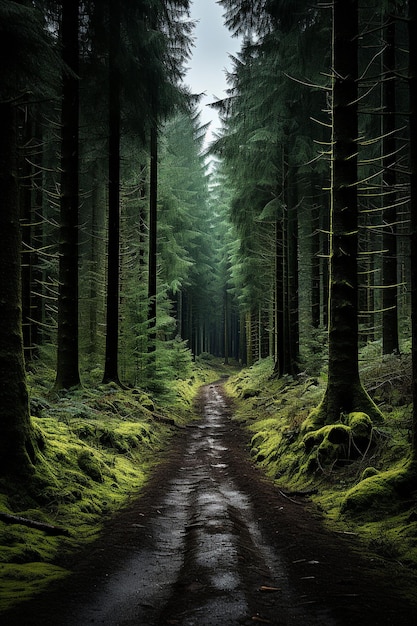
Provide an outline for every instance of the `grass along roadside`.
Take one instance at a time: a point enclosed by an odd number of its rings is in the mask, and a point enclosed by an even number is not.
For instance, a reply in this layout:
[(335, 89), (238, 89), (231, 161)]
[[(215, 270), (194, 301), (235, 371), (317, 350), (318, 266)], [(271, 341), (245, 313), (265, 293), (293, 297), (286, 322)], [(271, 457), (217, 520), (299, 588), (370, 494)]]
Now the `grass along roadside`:
[[(253, 459), (286, 495), (306, 492), (323, 515), (326, 524), (337, 532), (356, 533), (369, 549), (381, 557), (396, 561), (412, 569), (417, 568), (417, 500), (412, 493), (403, 493), (395, 487), (408, 461), (410, 449), (411, 408), (409, 356), (387, 358), (373, 366), (370, 361), (363, 365), (363, 378), (365, 384), (384, 414), (384, 422), (373, 429), (369, 436), (370, 444), (355, 450), (355, 441), (325, 441), (323, 432), (317, 441), (307, 445), (302, 425), (314, 407), (320, 402), (325, 389), (325, 377), (310, 377), (304, 374), (295, 379), (289, 378), (273, 379), (273, 364), (270, 359), (266, 359), (232, 377), (226, 384), (226, 390), (235, 400), (234, 418), (246, 429)], [(344, 429), (345, 424), (337, 424), (337, 428)]]
[(21, 524), (10, 524), (0, 519), (0, 612), (40, 591), (53, 581), (66, 576), (68, 572), (61, 564), (65, 562), (65, 555), (76, 551), (97, 537), (105, 520), (139, 494), (154, 468), (162, 459), (172, 434), (194, 418), (193, 401), (200, 386), (218, 379), (224, 371), (217, 361), (201, 361), (194, 364), (190, 379), (173, 381), (170, 400), (157, 400), (144, 391), (136, 388), (124, 390), (113, 384), (77, 389), (51, 396), (43, 371), (35, 372), (31, 378), (31, 412), (41, 452), (32, 481), (25, 485), (0, 481), (0, 512), (57, 527), (68, 533), (55, 535)]

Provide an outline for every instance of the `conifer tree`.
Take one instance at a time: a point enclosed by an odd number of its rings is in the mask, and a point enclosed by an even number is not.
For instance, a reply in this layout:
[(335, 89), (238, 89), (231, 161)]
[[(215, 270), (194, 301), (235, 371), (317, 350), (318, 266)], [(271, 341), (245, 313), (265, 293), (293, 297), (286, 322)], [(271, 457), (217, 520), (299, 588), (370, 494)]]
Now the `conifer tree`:
[(110, 126), (115, 131), (109, 135), (113, 139), (110, 154), (113, 154), (110, 182), (114, 189), (109, 201), (113, 198), (110, 226), (111, 232), (111, 256), (109, 246), (108, 271), (109, 276), (108, 285), (105, 372), (104, 381), (119, 381), (117, 361), (118, 347), (119, 286), (120, 226), (120, 138), (128, 130), (137, 134), (142, 145), (151, 145), (152, 177), (149, 186), (150, 217), (149, 230), (149, 241), (151, 248), (148, 253), (149, 340), (150, 352), (155, 344), (156, 302), (157, 238), (157, 165), (158, 129), (161, 122), (184, 99), (177, 82), (182, 75), (182, 64), (187, 53), (189, 26), (183, 17), (187, 15), (189, 2), (177, 1), (168, 5), (158, 0), (150, 2), (139, 2), (135, 5), (120, 1), (110, 4), (110, 9), (114, 16), (110, 21), (110, 28), (115, 30), (111, 36), (110, 63), (111, 81), (117, 81), (118, 88), (110, 87), (109, 99), (110, 109)]
[[(25, 101), (29, 90), (34, 94), (51, 93), (47, 77), (52, 63), (57, 62), (50, 39), (43, 28), (41, 16), (35, 8), (18, 3), (0, 3), (0, 74), (2, 78), (2, 88), (0, 96), (0, 111), (2, 123), (0, 130), (0, 230), (2, 238), (0, 249), (0, 319), (0, 477), (28, 475), (36, 461), (37, 445), (30, 417), (23, 348), (21, 286), (21, 236), (19, 218), (19, 187), (17, 162), (18, 152), (18, 106)], [(11, 57), (10, 50), (15, 52)]]
[(119, 309), (120, 251), (120, 150), (121, 128), (121, 9), (120, 0), (114, 0), (109, 3), (109, 48), (108, 65), (109, 69), (108, 90), (108, 102), (109, 112), (108, 116), (109, 128), (108, 169), (109, 175), (108, 182), (109, 192), (107, 276), (106, 325), (106, 342), (105, 361), (103, 379), (105, 383), (114, 382), (120, 385), (118, 362), (119, 332)]
[(397, 277), (397, 208), (396, 141), (395, 133), (396, 129), (396, 83), (395, 18), (393, 14), (388, 11), (382, 14), (385, 22), (382, 62), (383, 67), (382, 84), (383, 105), (382, 116), (382, 127), (383, 143), (382, 147), (384, 168), (383, 175), (382, 199), (383, 203), (383, 222), (384, 226), (382, 246), (383, 250), (383, 283), (382, 298), (383, 320), (383, 354), (399, 353)]
[(61, 180), (60, 203), (59, 244), (59, 278), (57, 349), (57, 367), (54, 389), (70, 388), (80, 385), (78, 341), (78, 304), (79, 300), (78, 287), (78, 275), (79, 253), (78, 243), (79, 221), (78, 217), (79, 205), (79, 79), (78, 75), (79, 65), (79, 3), (72, 0), (63, 0), (62, 5), (61, 28), (62, 56), (65, 65), (62, 80), (61, 146)]
[(357, 194), (358, 108), (358, 0), (333, 0), (333, 25), (332, 48), (333, 52), (332, 85), (331, 226), (330, 291), (328, 383), (322, 403), (310, 416), (305, 427), (312, 428), (321, 423), (334, 423), (340, 420), (342, 415), (359, 411), (368, 414), (371, 419), (380, 420), (380, 412), (365, 391), (360, 381), (358, 359), (358, 283), (357, 264), (358, 198)]
[(410, 1), (408, 8), (409, 59), (409, 75), (408, 79), (409, 85), (410, 115), (409, 123), (410, 127), (410, 188), (411, 222), (410, 232), (411, 246), (411, 314), (412, 338), (412, 367), (413, 419), (412, 442), (412, 459), (414, 467), (414, 479), (415, 477), (415, 468), (417, 464), (417, 8), (415, 2)]
[[(235, 72), (229, 75), (230, 98), (224, 102), (225, 134), (214, 147), (224, 159), (227, 173), (236, 191), (232, 205), (231, 218), (238, 228), (239, 238), (243, 241), (246, 229), (248, 254), (242, 249), (242, 266), (248, 265), (258, 256), (259, 269), (251, 271), (245, 282), (251, 286), (254, 275), (259, 288), (258, 302), (251, 302), (249, 315), (259, 320), (249, 324), (255, 332), (253, 346), (262, 344), (263, 328), (269, 328), (269, 344), (274, 346), (277, 375), (296, 374), (299, 360), (299, 320), (300, 300), (298, 286), (298, 233), (304, 202), (299, 204), (297, 198), (312, 194), (305, 181), (306, 164), (314, 158), (310, 116), (314, 110), (318, 118), (325, 101), (319, 90), (312, 95), (306, 95), (306, 90), (288, 76), (309, 74), (315, 65), (310, 65), (308, 71), (305, 52), (321, 34), (321, 24), (316, 12), (304, 2), (305, 10), (287, 13), (285, 3), (257, 3), (257, 6), (237, 2), (225, 2), (227, 23), (236, 32), (248, 34), (255, 32), (257, 36), (256, 43), (246, 40), (239, 56), (235, 61)], [(259, 285), (259, 276), (261, 272), (268, 284)], [(268, 353), (264, 347), (253, 356)]]

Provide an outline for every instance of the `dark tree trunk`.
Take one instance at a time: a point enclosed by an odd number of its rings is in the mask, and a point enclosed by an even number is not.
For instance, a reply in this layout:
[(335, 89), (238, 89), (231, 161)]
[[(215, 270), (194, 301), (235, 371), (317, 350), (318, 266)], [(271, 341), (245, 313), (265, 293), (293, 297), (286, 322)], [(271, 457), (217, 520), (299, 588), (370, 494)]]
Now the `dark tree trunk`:
[(274, 375), (280, 377), (284, 373), (285, 365), (285, 348), (283, 298), (284, 285), (283, 264), (283, 231), (282, 220), (275, 223), (275, 296), (274, 300), (275, 314), (275, 356)]
[(372, 418), (380, 418), (380, 413), (360, 384), (358, 360), (358, 282), (357, 278), (358, 216), (357, 183), (358, 115), (357, 107), (358, 85), (358, 0), (333, 0), (333, 90), (331, 210), (331, 229), (329, 349), (328, 383), (323, 401), (315, 413), (315, 422), (320, 423), (333, 423), (340, 420), (341, 414), (364, 410)]
[(410, 202), (411, 214), (411, 308), (412, 340), (413, 398), (413, 427), (412, 444), (413, 462), (417, 464), (417, 8), (416, 3), (411, 1), (409, 5), (409, 87), (410, 109), (410, 188), (411, 198)]
[(103, 171), (100, 164), (96, 163), (93, 168), (92, 194), (91, 201), (91, 236), (90, 259), (90, 276), (88, 318), (88, 354), (91, 364), (96, 363), (99, 353), (99, 320), (102, 320), (103, 312), (103, 298), (100, 293), (99, 285), (103, 283), (104, 278), (105, 256), (105, 247), (104, 243), (105, 233), (105, 210), (104, 191), (102, 182), (103, 178)]
[(42, 130), (40, 124), (36, 124), (35, 133), (35, 153), (33, 156), (34, 169), (32, 174), (33, 198), (33, 216), (34, 226), (32, 231), (33, 237), (33, 248), (31, 256), (31, 270), (32, 286), (34, 290), (31, 294), (31, 336), (32, 346), (31, 350), (33, 359), (39, 357), (39, 347), (42, 342), (43, 307), (42, 296), (43, 292), (44, 272), (40, 263), (40, 257), (38, 250), (44, 248), (44, 226), (42, 217), (43, 213), (43, 173), (42, 169), (43, 157), (43, 139)]
[(121, 83), (119, 61), (118, 57), (120, 46), (120, 0), (114, 0), (109, 3), (110, 9), (109, 19), (110, 23), (109, 62), (109, 176), (108, 247), (107, 270), (106, 336), (105, 363), (103, 383), (114, 382), (120, 385), (118, 362), (119, 328), (119, 298), (120, 250), (120, 147), (121, 117), (120, 93)]
[(32, 303), (32, 275), (33, 261), (32, 257), (33, 243), (33, 225), (32, 196), (31, 181), (33, 173), (30, 158), (30, 144), (32, 136), (32, 124), (28, 110), (25, 108), (21, 117), (21, 140), (24, 146), (21, 157), (20, 192), (20, 214), (22, 230), (22, 326), (25, 360), (27, 367), (32, 360), (33, 352), (32, 330), (33, 326), (31, 313)]
[(149, 302), (148, 317), (149, 335), (148, 352), (154, 352), (156, 348), (157, 284), (157, 204), (158, 182), (158, 134), (156, 116), (156, 102), (154, 102), (153, 111), (155, 117), (152, 123), (150, 141), (150, 187), (149, 218), (149, 240), (148, 295)]
[(299, 286), (298, 281), (298, 224), (297, 201), (297, 191), (294, 178), (293, 185), (289, 191), (290, 200), (288, 210), (288, 297), (289, 325), (289, 348), (290, 352), (289, 367), (288, 373), (293, 376), (298, 373), (299, 353), (299, 313), (298, 290)]
[(79, 12), (78, 3), (71, 0), (65, 0), (62, 5), (62, 56), (64, 62), (74, 74), (64, 70), (63, 75), (61, 126), (61, 183), (59, 245), (59, 287), (58, 304), (57, 367), (55, 389), (69, 388), (80, 385), (78, 351), (78, 201), (79, 147), (78, 143), (79, 123), (79, 98), (78, 69), (79, 59), (78, 28)]
[(311, 215), (311, 300), (311, 321), (313, 328), (318, 329), (320, 325), (321, 318), (320, 299), (321, 290), (320, 275), (320, 229), (319, 216), (320, 216), (318, 204), (315, 202), (312, 208)]
[(0, 230), (2, 241), (0, 248), (0, 381), (0, 475), (26, 474), (31, 468), (36, 459), (36, 447), (30, 420), (28, 397), (23, 349), (21, 295), (21, 236), (19, 218), (19, 206), (17, 176), (17, 128), (16, 111), (10, 102), (0, 103), (0, 118), (2, 122), (0, 126)]
[[(329, 319), (329, 271), (330, 239), (329, 235), (330, 225), (328, 200), (323, 205), (320, 213), (321, 243), (321, 252), (322, 256), (321, 261), (321, 268), (322, 304), (322, 323), (324, 328), (328, 329)], [(326, 201), (328, 197), (326, 194)]]
[(224, 363), (227, 364), (229, 363), (229, 341), (230, 323), (229, 316), (230, 318), (229, 305), (229, 297), (227, 289), (227, 285), (224, 288), (224, 347), (223, 349)]
[(385, 48), (383, 54), (383, 122), (382, 126), (383, 144), (383, 187), (382, 191), (383, 207), (383, 222), (384, 226), (382, 246), (383, 250), (382, 280), (383, 284), (382, 296), (383, 320), (383, 354), (399, 353), (397, 290), (397, 262), (397, 213), (395, 204), (396, 200), (396, 151), (395, 128), (396, 108), (395, 53), (395, 21), (390, 14), (385, 30)]
[(289, 221), (290, 205), (289, 174), (288, 151), (286, 142), (283, 149), (282, 167), (283, 169), (283, 196), (284, 200), (282, 224), (282, 292), (281, 296), (282, 318), (282, 331), (281, 336), (282, 346), (281, 351), (283, 356), (282, 361), (282, 365), (280, 365), (280, 375), (291, 374), (291, 356), (290, 333), (290, 313), (289, 302), (290, 298), (289, 293), (290, 286), (289, 281)]
[(244, 313), (241, 313), (239, 323), (240, 330), (239, 337), (239, 347), (240, 363), (243, 365), (247, 365), (247, 337), (246, 328), (245, 317)]

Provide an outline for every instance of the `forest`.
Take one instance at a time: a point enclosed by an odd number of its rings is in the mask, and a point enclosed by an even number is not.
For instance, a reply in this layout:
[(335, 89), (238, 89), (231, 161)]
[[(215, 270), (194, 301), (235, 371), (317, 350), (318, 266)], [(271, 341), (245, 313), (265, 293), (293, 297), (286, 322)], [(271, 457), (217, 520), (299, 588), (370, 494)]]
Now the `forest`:
[[(222, 126), (207, 149), (198, 96), (186, 84), (186, 67), (194, 45), (189, 0), (62, 0), (0, 0), (0, 539), (0, 577), (25, 581), (27, 596), (65, 572), (53, 562), (58, 550), (72, 551), (97, 536), (100, 523), (143, 486), (176, 437), (194, 417), (193, 404), (201, 386), (224, 377), (254, 463), (289, 492), (307, 492), (331, 524), (348, 524), (380, 553), (417, 567), (417, 9), (412, 0), (341, 0), (309, 2), (305, 0), (219, 0), (228, 30), (243, 41), (227, 75), (228, 95), (211, 105), (219, 111)], [(48, 538), (28, 540), (24, 535), (38, 523), (51, 531)], [(0, 599), (0, 611), (16, 600), (8, 588)], [(33, 526), (8, 525), (15, 518)], [(67, 538), (78, 523), (78, 538)]]

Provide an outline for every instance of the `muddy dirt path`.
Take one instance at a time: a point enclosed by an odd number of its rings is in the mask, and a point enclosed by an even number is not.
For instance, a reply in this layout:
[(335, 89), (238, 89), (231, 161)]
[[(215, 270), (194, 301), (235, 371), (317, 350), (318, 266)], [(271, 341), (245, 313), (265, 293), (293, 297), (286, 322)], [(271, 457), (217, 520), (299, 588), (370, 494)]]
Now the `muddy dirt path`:
[(399, 594), (402, 572), (396, 567), (379, 559), (361, 556), (352, 538), (325, 531), (311, 508), (303, 502), (294, 502), (285, 497), (250, 464), (242, 432), (230, 419), (228, 403), (219, 384), (203, 387), (200, 398), (201, 420), (177, 437), (168, 461), (155, 473), (143, 496), (109, 523), (101, 539), (70, 564), (75, 574), (62, 584), (4, 616), (2, 624), (80, 626), (91, 624), (111, 626), (179, 624), (183, 626), (224, 626), (256, 623), (313, 626), (349, 625), (353, 624), (410, 626), (417, 623), (417, 608)]

